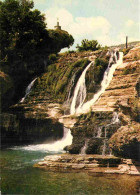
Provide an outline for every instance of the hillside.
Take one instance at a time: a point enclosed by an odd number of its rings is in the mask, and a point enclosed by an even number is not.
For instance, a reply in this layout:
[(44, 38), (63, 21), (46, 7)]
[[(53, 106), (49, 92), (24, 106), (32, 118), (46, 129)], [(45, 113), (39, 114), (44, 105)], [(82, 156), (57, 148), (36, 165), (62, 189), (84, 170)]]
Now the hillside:
[[(87, 96), (85, 100), (86, 101), (92, 97), (101, 88), (101, 81), (109, 57), (107, 57), (107, 51), (86, 52), (74, 53), (68, 53), (59, 57), (55, 63), (48, 66), (46, 73), (43, 74), (35, 81), (30, 93), (23, 102), (20, 102), (10, 108), (11, 115), (3, 114), (3, 121), (2, 129), (4, 133), (2, 139), (2, 143), (11, 142), (10, 137), (9, 136), (14, 130), (16, 127), (16, 141), (20, 143), (39, 141), (47, 138), (50, 139), (58, 139), (62, 136), (63, 126), (70, 127), (73, 137), (73, 144), (66, 149), (71, 153), (79, 153), (86, 143), (88, 143), (86, 152), (89, 153), (102, 154), (105, 146), (106, 154), (113, 152), (113, 154), (138, 159), (139, 157), (138, 152), (140, 137), (139, 131), (140, 127), (139, 120), (139, 108), (140, 104), (139, 95), (139, 85), (140, 45), (131, 49), (123, 59), (123, 64), (119, 65), (114, 73), (113, 78), (106, 90), (101, 96), (98, 101), (94, 104), (89, 112), (85, 114), (70, 116), (70, 107), (77, 81), (85, 68), (92, 60), (95, 64), (95, 65), (90, 67), (86, 75)], [(53, 132), (55, 132), (55, 136), (53, 136)], [(13, 138), (12, 143), (15, 143)]]
[(70, 152), (78, 154), (88, 139), (87, 153), (102, 153), (104, 145), (106, 138), (109, 138), (106, 142), (106, 153), (109, 154), (111, 149), (115, 155), (120, 155), (124, 157), (134, 158), (139, 159), (140, 135), (139, 128), (140, 130), (140, 112), (139, 114), (140, 106), (140, 101), (139, 90), (140, 82), (139, 78), (140, 64), (140, 46), (138, 46), (129, 51), (129, 52), (123, 59), (124, 63), (117, 67), (112, 80), (105, 92), (101, 96), (99, 100), (92, 107), (91, 112), (87, 114), (79, 116), (78, 120), (72, 129), (72, 133), (74, 137), (73, 143), (69, 148)]

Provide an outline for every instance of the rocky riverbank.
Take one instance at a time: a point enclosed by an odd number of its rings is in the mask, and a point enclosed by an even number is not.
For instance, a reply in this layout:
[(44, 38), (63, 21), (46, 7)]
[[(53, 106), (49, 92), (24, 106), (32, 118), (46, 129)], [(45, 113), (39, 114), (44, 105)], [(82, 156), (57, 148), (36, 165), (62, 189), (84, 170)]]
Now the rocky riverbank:
[(140, 176), (140, 163), (137, 162), (130, 159), (123, 159), (110, 155), (105, 156), (99, 155), (78, 155), (62, 154), (64, 155), (60, 155), (46, 156), (43, 161), (40, 162), (34, 165), (34, 167), (38, 168), (42, 168), (47, 170), (56, 171), (87, 171), (90, 173), (94, 173), (113, 174), (124, 174), (135, 175)]

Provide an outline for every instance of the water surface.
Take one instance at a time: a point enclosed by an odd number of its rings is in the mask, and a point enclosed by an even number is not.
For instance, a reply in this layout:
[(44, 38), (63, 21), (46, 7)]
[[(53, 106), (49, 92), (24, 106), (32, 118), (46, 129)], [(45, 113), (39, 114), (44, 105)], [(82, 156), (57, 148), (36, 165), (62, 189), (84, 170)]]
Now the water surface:
[(23, 194), (34, 195), (34, 194), (41, 195), (95, 195), (133, 195), (138, 194), (138, 177), (123, 175), (92, 175), (84, 172), (78, 173), (70, 173), (66, 172), (64, 173), (54, 172), (50, 172), (37, 168), (33, 168), (33, 164), (41, 160), (44, 156), (49, 155), (53, 155), (53, 153), (49, 153), (42, 151), (32, 151), (23, 149), (17, 146), (16, 150), (10, 149), (5, 150), (1, 151), (1, 169), (2, 179), (1, 188), (2, 194), (20, 194), (25, 195)]

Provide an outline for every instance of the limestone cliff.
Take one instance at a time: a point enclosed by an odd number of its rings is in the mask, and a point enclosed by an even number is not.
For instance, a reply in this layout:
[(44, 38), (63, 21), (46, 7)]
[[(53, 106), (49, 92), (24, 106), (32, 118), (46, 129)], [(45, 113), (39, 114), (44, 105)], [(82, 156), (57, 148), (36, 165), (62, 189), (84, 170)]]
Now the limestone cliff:
[[(139, 90), (140, 80), (139, 76), (140, 70), (140, 45), (130, 50), (127, 55), (124, 56), (123, 63), (118, 67), (114, 73), (113, 78), (106, 90), (100, 97), (98, 101), (92, 106), (89, 113), (78, 116), (69, 116), (69, 109), (73, 96), (75, 86), (82, 72), (90, 61), (95, 61), (96, 58), (103, 59), (98, 62), (103, 63), (104, 69), (106, 66), (106, 61), (108, 58), (106, 55), (107, 51), (72, 53), (64, 55), (66, 56), (61, 55), (57, 60), (55, 64), (49, 65), (46, 72), (37, 78), (30, 93), (23, 102), (19, 102), (18, 104), (11, 107), (12, 114), (16, 115), (17, 125), (20, 125), (17, 127), (23, 130), (18, 134), (17, 139), (22, 139), (22, 133), (25, 131), (25, 138), (33, 137), (29, 141), (37, 140), (36, 136), (41, 134), (42, 138), (46, 136), (51, 136), (55, 131), (56, 139), (62, 136), (62, 131), (63, 125), (71, 128), (71, 130), (73, 137), (73, 144), (65, 149), (72, 153), (81, 153), (82, 148), (86, 148), (85, 153), (105, 154), (114, 153), (114, 154), (132, 158), (139, 159), (140, 135), (139, 131), (140, 127), (140, 115), (139, 111), (140, 105), (140, 94)], [(85, 101), (89, 99), (100, 89), (101, 79), (105, 70), (101, 70), (100, 79), (98, 79), (98, 72), (95, 66), (91, 66), (86, 75), (87, 97)], [(7, 132), (11, 131), (7, 125), (7, 123), (3, 123), (4, 131)], [(39, 128), (43, 130), (38, 131), (36, 125), (33, 124), (39, 124)], [(22, 128), (24, 123), (26, 123), (25, 128)], [(56, 133), (59, 127), (60, 132)], [(9, 124), (12, 119), (8, 119)], [(31, 128), (27, 128), (28, 125)]]
[(67, 104), (63, 103), (69, 98), (70, 100), (76, 83), (80, 75), (89, 62), (89, 55), (92, 61), (96, 56), (100, 55), (101, 51), (97, 52), (86, 52), (65, 54), (65, 56), (61, 55), (57, 60), (55, 64), (52, 64), (47, 68), (46, 73), (43, 74), (36, 79), (29, 94), (15, 105), (11, 106), (8, 113), (2, 113), (1, 118), (2, 123), (1, 124), (2, 135), (1, 139), (2, 145), (31, 143), (32, 142), (39, 142), (60, 139), (63, 135), (63, 124), (58, 121), (65, 113), (69, 112), (69, 108), (67, 111)]
[[(139, 94), (140, 78), (139, 80), (140, 72), (140, 45), (130, 50), (128, 54), (124, 56), (123, 62), (124, 63), (117, 67), (112, 80), (105, 92), (101, 96), (97, 102), (92, 106), (91, 112), (79, 118), (77, 122), (72, 129), (72, 133), (74, 137), (74, 141), (72, 145), (68, 148), (70, 152), (75, 153), (79, 153), (82, 147), (83, 147), (88, 139), (88, 144), (86, 149), (86, 153), (91, 153), (93, 150), (95, 154), (99, 153), (102, 154), (105, 145), (106, 151), (108, 155), (111, 149), (115, 155), (120, 155), (124, 157), (128, 157), (138, 159), (140, 160), (139, 150), (140, 148), (140, 111), (140, 98)], [(116, 113), (118, 116), (118, 120), (114, 121), (112, 113)], [(106, 136), (104, 135), (106, 131)]]

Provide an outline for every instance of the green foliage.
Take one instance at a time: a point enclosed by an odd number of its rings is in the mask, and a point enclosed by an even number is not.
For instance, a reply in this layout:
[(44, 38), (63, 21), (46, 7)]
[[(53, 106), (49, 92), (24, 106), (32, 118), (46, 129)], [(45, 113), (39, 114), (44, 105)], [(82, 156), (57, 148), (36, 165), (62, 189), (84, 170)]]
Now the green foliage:
[(73, 44), (74, 40), (72, 36), (68, 34), (68, 32), (60, 30), (47, 30), (46, 27), (45, 18), (38, 9), (33, 10), (34, 5), (32, 1), (24, 0), (6, 0), (4, 1), (0, 1), (0, 27), (1, 25), (0, 38), (1, 36), (0, 42), (1, 50), (0, 50), (2, 62), (2, 67), (4, 70), (5, 63), (3, 63), (3, 59), (7, 59), (6, 62), (9, 67), (9, 73), (13, 74), (17, 74), (21, 71), (25, 71), (29, 73), (32, 72), (37, 73), (41, 73), (44, 69), (44, 60), (47, 60), (48, 55), (52, 53), (58, 53), (62, 48), (69, 47)]
[(104, 58), (98, 58), (95, 60), (94, 69), (94, 80), (96, 83), (100, 83), (101, 79), (102, 81), (103, 75), (108, 65), (108, 60)]
[(51, 40), (51, 42), (49, 44), (49, 48), (52, 48), (50, 49), (54, 52), (52, 53), (56, 53), (58, 52), (63, 48), (67, 47), (69, 48), (72, 44), (73, 46), (74, 41), (73, 37), (67, 32), (63, 30), (49, 30), (48, 33), (49, 31), (49, 36)]
[(54, 61), (57, 59), (56, 54), (50, 54), (49, 56), (49, 60)]
[(77, 51), (71, 50), (67, 50), (69, 51), (66, 51), (62, 53), (59, 54), (62, 56), (67, 56), (67, 55), (75, 53)]
[(135, 67), (133, 68), (125, 68), (122, 73), (122, 75), (132, 74), (135, 73), (136, 69)]
[(69, 80), (71, 79), (72, 73), (74, 73), (74, 69), (78, 67), (79, 68), (79, 72), (81, 72), (82, 69), (83, 71), (83, 67), (84, 67), (90, 62), (86, 59), (82, 59), (84, 60), (79, 60), (74, 63), (72, 63), (66, 71), (61, 80), (60, 79), (56, 86), (55, 92), (58, 93), (63, 93), (65, 88), (66, 88), (67, 85)]
[(41, 76), (38, 80), (37, 85), (32, 91), (31, 93), (38, 93), (40, 97), (41, 93), (49, 93), (50, 96), (51, 94), (51, 100), (57, 102), (62, 102), (64, 101), (68, 91), (69, 91), (69, 88), (68, 88), (70, 80), (75, 73), (76, 71), (77, 78), (77, 80), (85, 67), (90, 62), (86, 59), (81, 59), (83, 60), (79, 60), (76, 62), (67, 64), (67, 66), (61, 67), (61, 65), (57, 64), (52, 64), (47, 67), (46, 73)]
[(123, 54), (125, 55), (129, 52), (130, 48), (126, 48), (122, 49)]
[[(0, 23), (1, 29), (0, 33), (1, 41), (0, 39), (1, 51), (1, 58), (4, 59), (7, 57), (7, 63), (9, 66), (9, 72), (7, 73), (13, 74), (17, 74), (21, 71), (27, 71), (27, 68), (30, 72), (32, 61), (36, 61), (35, 56), (37, 53), (39, 57), (45, 54), (45, 47), (44, 47), (49, 39), (48, 33), (46, 29), (46, 25), (44, 21), (45, 19), (41, 12), (37, 10), (32, 10), (33, 6), (33, 2), (32, 1), (22, 0), (6, 0), (3, 2), (1, 2), (0, 7)], [(3, 62), (2, 64), (2, 69), (5, 64)], [(34, 69), (34, 67), (31, 68)]]
[[(45, 18), (43, 14), (37, 9), (33, 10), (34, 4), (31, 0), (5, 0), (0, 2), (0, 56), (1, 70), (7, 74), (13, 79), (14, 85), (16, 85), (15, 94), (17, 94), (18, 98), (23, 95), (22, 91), (31, 79), (36, 76), (41, 74), (45, 69), (48, 64), (48, 56), (53, 53), (56, 53), (49, 57), (52, 64), (56, 58), (55, 54), (61, 50), (62, 48), (71, 46), (74, 41), (73, 37), (65, 31), (57, 30), (48, 31), (46, 27)], [(15, 102), (18, 100), (14, 96)]]
[(81, 46), (77, 45), (77, 47), (75, 47), (79, 50), (77, 51), (87, 51), (92, 50), (90, 51), (95, 51), (101, 48), (102, 47), (98, 44), (97, 40), (92, 40), (90, 41), (86, 39), (84, 39), (83, 41), (82, 39)]
[(57, 55), (55, 54), (51, 54), (48, 56), (47, 65), (49, 65), (55, 63), (55, 62), (57, 59)]

